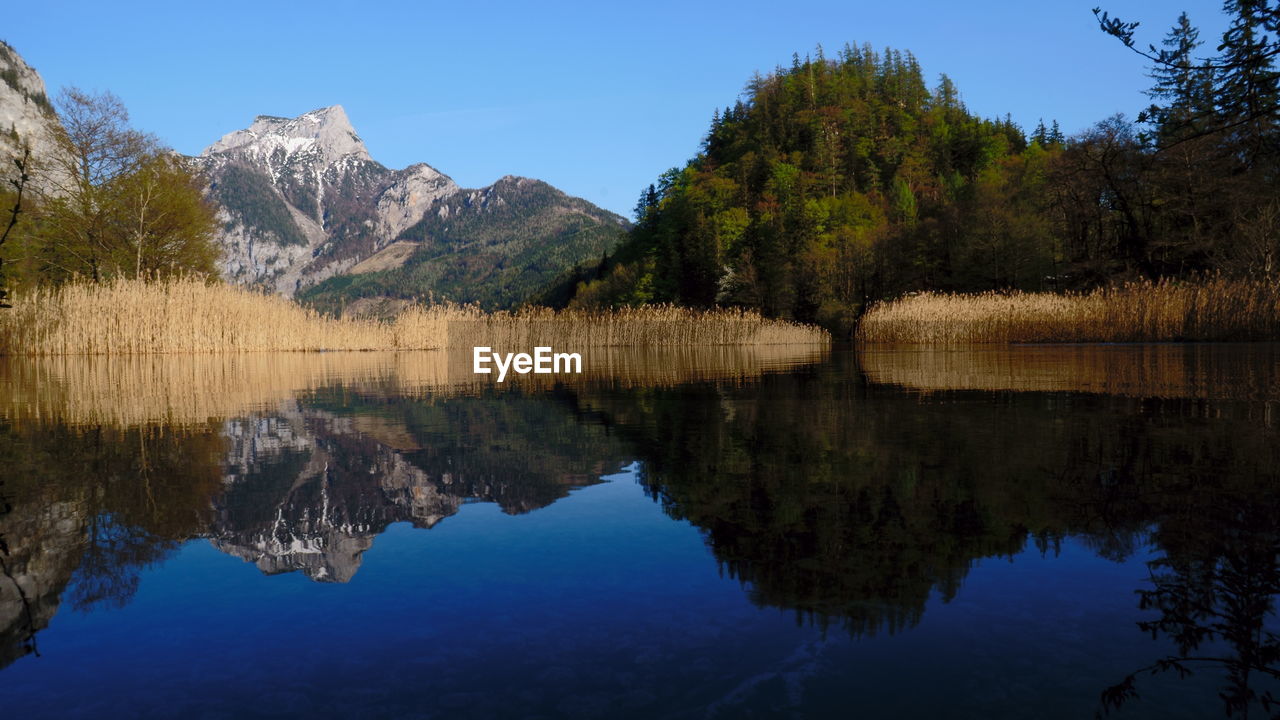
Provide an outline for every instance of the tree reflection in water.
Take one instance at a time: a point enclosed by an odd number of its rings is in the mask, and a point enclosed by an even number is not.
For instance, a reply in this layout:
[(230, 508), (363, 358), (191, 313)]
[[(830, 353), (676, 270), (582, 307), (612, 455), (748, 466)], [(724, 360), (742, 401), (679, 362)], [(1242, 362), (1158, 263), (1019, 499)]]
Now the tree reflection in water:
[(138, 588), (138, 572), (162, 559), (185, 540), (202, 532), (211, 519), (211, 499), (219, 488), (225, 441), (211, 424), (182, 428), (155, 426), (126, 428), (28, 424), (21, 426), (0, 426), (0, 462), (12, 511), (0, 517), (0, 534), (6, 539), (5, 573), (13, 583), (0, 591), (1, 666), (35, 650), (35, 635), (47, 626), (65, 596), (76, 609), (125, 606)]
[(933, 591), (945, 602), (955, 596), (974, 562), (984, 557), (1013, 557), (1031, 541), (1043, 554), (1071, 536), (1107, 559), (1122, 561), (1151, 544), (1164, 553), (1152, 563), (1152, 589), (1140, 589), (1141, 607), (1161, 614), (1140, 627), (1180, 649), (1105, 692), (1100, 706), (1111, 711), (1138, 694), (1138, 677), (1149, 671), (1186, 671), (1209, 663), (1226, 674), (1221, 695), (1228, 715), (1244, 714), (1251, 707), (1275, 711), (1274, 682), (1280, 672), (1274, 604), (1280, 581), (1280, 446), (1261, 403), (1038, 393), (935, 392), (926, 398), (846, 381), (826, 370), (772, 377), (730, 393), (711, 386), (650, 394), (640, 415), (628, 400), (601, 396), (589, 400), (640, 448), (645, 486), (670, 514), (699, 526), (716, 557), (758, 604), (788, 609), (824, 627), (834, 621), (855, 635), (900, 631), (918, 622)]
[(1169, 673), (1185, 679), (1198, 672), (1218, 671), (1226, 678), (1219, 692), (1227, 717), (1249, 717), (1256, 707), (1272, 717), (1280, 717), (1280, 703), (1275, 694), (1280, 675), (1280, 637), (1276, 632), (1276, 598), (1280, 591), (1280, 488), (1270, 481), (1259, 485), (1248, 495), (1237, 494), (1240, 489), (1205, 486), (1189, 489), (1183, 512), (1162, 522), (1153, 539), (1165, 552), (1149, 563), (1151, 588), (1138, 590), (1140, 609), (1155, 612), (1156, 617), (1138, 623), (1139, 628), (1154, 638), (1170, 638), (1178, 650), (1131, 674), (1102, 693), (1100, 717), (1140, 696), (1141, 677)]

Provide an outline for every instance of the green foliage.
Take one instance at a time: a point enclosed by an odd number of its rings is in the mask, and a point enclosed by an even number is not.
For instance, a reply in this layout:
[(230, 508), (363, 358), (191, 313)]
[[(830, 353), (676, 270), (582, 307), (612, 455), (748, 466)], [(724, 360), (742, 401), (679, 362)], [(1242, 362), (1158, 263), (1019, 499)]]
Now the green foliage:
[[(1273, 278), (1280, 269), (1280, 133), (1280, 70), (1275, 63), (1280, 51), (1280, 5), (1273, 0), (1229, 0), (1222, 6), (1229, 25), (1217, 45), (1217, 55), (1205, 57), (1199, 31), (1183, 13), (1159, 47), (1140, 48), (1135, 37), (1138, 26), (1096, 10), (1101, 28), (1150, 61), (1153, 104), (1138, 115), (1139, 129), (1108, 119), (1080, 138), (1061, 175), (1061, 192), (1067, 212), (1079, 218), (1073, 243), (1090, 249), (1096, 261), (1110, 257), (1147, 276), (1177, 276), (1209, 270)], [(1094, 262), (1093, 273), (1105, 272), (1104, 262)]]
[[(683, 168), (667, 172), (640, 200), (637, 223), (612, 277), (592, 281), (573, 302), (579, 305), (616, 305), (637, 301), (621, 274), (650, 285), (639, 296), (697, 306), (727, 304), (752, 306), (772, 315), (846, 328), (870, 299), (928, 287), (1041, 287), (1042, 276), (1027, 269), (1051, 265), (1055, 241), (1046, 224), (1033, 222), (992, 232), (985, 229), (994, 212), (1011, 218), (1042, 205), (1027, 193), (997, 200), (980, 188), (1003, 188), (1022, 175), (1028, 141), (1011, 120), (982, 120), (967, 113), (953, 84), (945, 75), (936, 91), (929, 91), (918, 64), (910, 53), (846, 47), (835, 60), (797, 58), (790, 69), (750, 81), (745, 100), (716, 113), (700, 153)], [(961, 259), (978, 254), (967, 242), (981, 236), (985, 254), (1012, 270), (979, 277)], [(1037, 164), (1052, 152), (1037, 144)], [(1005, 258), (1008, 253), (1030, 253), (1031, 258)]]
[(66, 281), (77, 277), (98, 281), (121, 277), (133, 278), (216, 272), (217, 250), (212, 240), (216, 225), (213, 209), (203, 200), (203, 184), (180, 157), (160, 146), (154, 138), (131, 128), (122, 102), (110, 93), (91, 94), (69, 87), (58, 98), (63, 130), (58, 136), (58, 149), (48, 157), (32, 157), (33, 164), (46, 169), (43, 179), (49, 184), (39, 198), (23, 199), (22, 219), (3, 247), (6, 272), (12, 267), (15, 282), (29, 284)]

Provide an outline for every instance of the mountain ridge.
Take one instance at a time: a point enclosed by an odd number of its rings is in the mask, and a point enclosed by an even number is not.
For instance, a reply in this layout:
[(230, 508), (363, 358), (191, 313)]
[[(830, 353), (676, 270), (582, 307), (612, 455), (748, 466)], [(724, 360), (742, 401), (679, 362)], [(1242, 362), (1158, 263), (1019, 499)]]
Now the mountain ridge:
[[(222, 271), (231, 281), (265, 288), (285, 295), (307, 297), (307, 290), (335, 277), (350, 277), (355, 268), (397, 242), (417, 243), (419, 253), (398, 255), (395, 268), (448, 257), (451, 270), (396, 276), (392, 286), (378, 287), (367, 278), (358, 283), (363, 295), (431, 297), (497, 306), (512, 306), (525, 298), (498, 285), (513, 276), (503, 270), (520, 250), (539, 283), (616, 245), (626, 220), (536, 179), (507, 174), (484, 188), (462, 188), (446, 174), (422, 161), (396, 171), (374, 161), (341, 105), (331, 105), (291, 118), (259, 114), (249, 127), (225, 134), (191, 161), (209, 179), (220, 222), (218, 240), (226, 252)], [(313, 294), (331, 311), (345, 305), (342, 282)], [(461, 272), (468, 278), (468, 293), (446, 279)], [(469, 238), (450, 231), (460, 226), (468, 228)], [(499, 266), (492, 272), (477, 272), (485, 263)], [(417, 285), (405, 286), (410, 276)]]

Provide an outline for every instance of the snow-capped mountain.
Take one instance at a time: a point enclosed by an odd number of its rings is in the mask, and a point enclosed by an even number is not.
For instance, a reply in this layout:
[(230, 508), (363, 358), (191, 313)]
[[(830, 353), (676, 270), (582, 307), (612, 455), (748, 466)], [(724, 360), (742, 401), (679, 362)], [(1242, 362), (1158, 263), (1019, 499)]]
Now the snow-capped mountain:
[(366, 148), (350, 123), (342, 107), (337, 105), (309, 112), (293, 119), (260, 115), (248, 129), (233, 131), (205, 150), (204, 155), (214, 155), (237, 151), (247, 157), (261, 160), (269, 169), (288, 164), (299, 170), (304, 165), (314, 171), (319, 172), (340, 161), (372, 161)]
[(299, 288), (340, 273), (387, 245), (405, 225), (417, 220), (434, 199), (458, 191), (451, 179), (422, 164), (394, 172), (373, 160), (340, 106), (331, 106), (293, 118), (259, 116), (248, 128), (230, 133), (204, 150), (196, 162), (208, 175), (223, 227), (219, 240), (225, 249), (223, 268), (228, 279), (247, 284), (262, 285), (290, 296)]
[[(334, 276), (386, 273), (441, 257), (468, 265), (501, 268), (514, 250), (496, 248), (516, 239), (522, 250), (542, 248), (558, 260), (542, 270), (538, 280), (547, 280), (577, 262), (594, 259), (612, 246), (625, 220), (535, 180), (507, 177), (487, 188), (463, 191), (452, 179), (423, 162), (395, 171), (373, 160), (342, 107), (334, 105), (291, 118), (260, 116), (247, 128), (231, 132), (204, 150), (194, 162), (207, 174), (223, 226), (219, 239), (225, 250), (223, 269), (228, 279), (292, 295)], [(399, 294), (450, 296), (449, 289), (433, 281), (430, 272), (415, 280), (394, 282)], [(475, 221), (495, 203), (524, 208)], [(545, 187), (559, 196), (528, 203), (524, 196)], [(439, 226), (465, 224), (472, 229), (461, 239)], [(495, 270), (491, 277), (474, 277), (471, 286), (505, 282)], [(599, 233), (580, 233), (585, 222)], [(376, 290), (362, 295), (395, 294)], [(451, 297), (468, 302), (475, 297)]]

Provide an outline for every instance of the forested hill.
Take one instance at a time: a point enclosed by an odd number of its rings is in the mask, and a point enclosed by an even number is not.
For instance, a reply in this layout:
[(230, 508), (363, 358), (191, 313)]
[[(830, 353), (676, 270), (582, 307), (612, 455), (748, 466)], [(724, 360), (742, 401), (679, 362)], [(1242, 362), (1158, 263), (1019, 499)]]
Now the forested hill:
[[(1030, 134), (1006, 119), (982, 119), (967, 111), (958, 89), (944, 74), (931, 88), (915, 58), (907, 52), (846, 46), (834, 59), (818, 52), (749, 82), (741, 100), (715, 114), (700, 151), (684, 168), (671, 169), (641, 195), (634, 231), (613, 258), (567, 277), (540, 298), (548, 304), (593, 307), (652, 302), (751, 307), (772, 315), (848, 330), (868, 303), (918, 290), (1076, 290), (1130, 277), (1185, 276), (1203, 272), (1272, 273), (1280, 261), (1280, 213), (1276, 181), (1276, 114), (1234, 101), (1235, 96), (1274, 97), (1277, 78), (1267, 44), (1251, 50), (1258, 58), (1224, 56), (1201, 68), (1198, 34), (1183, 16), (1166, 39), (1150, 95), (1157, 101), (1134, 125), (1118, 114), (1071, 138), (1042, 122)], [(1233, 27), (1253, 21), (1241, 15)]]
[(1039, 287), (1053, 271), (1054, 259), (1046, 225), (1038, 220), (1045, 202), (1043, 187), (1047, 159), (1063, 145), (1058, 133), (1042, 131), (1031, 143), (1010, 120), (985, 120), (968, 113), (954, 84), (944, 76), (932, 90), (910, 52), (845, 48), (836, 59), (795, 57), (792, 67), (751, 79), (743, 100), (715, 114), (700, 153), (682, 169), (669, 170), (640, 198), (637, 226), (602, 278), (577, 285), (572, 303), (579, 305), (672, 301), (691, 305), (738, 304), (758, 308), (768, 314), (837, 326), (849, 321), (868, 300), (902, 289), (930, 287)]

